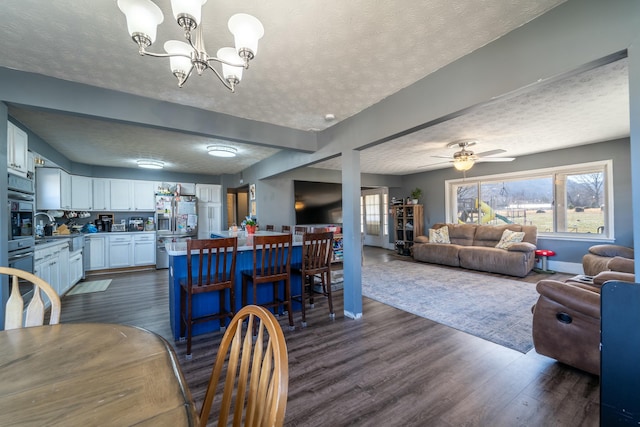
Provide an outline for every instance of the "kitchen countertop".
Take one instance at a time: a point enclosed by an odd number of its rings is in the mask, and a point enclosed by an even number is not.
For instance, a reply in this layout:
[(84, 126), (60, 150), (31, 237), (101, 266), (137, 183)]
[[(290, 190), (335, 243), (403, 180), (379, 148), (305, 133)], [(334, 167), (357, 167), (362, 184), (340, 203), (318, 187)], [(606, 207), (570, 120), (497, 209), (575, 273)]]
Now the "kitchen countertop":
[[(244, 231), (233, 232), (225, 231), (211, 233), (220, 237), (238, 237), (238, 251), (244, 251), (253, 250), (253, 244), (252, 235), (247, 236)], [(187, 254), (187, 244), (185, 240), (180, 242), (169, 242), (164, 245), (169, 256), (182, 256)], [(287, 233), (267, 231), (258, 231), (254, 234), (260, 236), (275, 235), (282, 235)], [(298, 235), (293, 235), (293, 246), (302, 246), (302, 236)]]

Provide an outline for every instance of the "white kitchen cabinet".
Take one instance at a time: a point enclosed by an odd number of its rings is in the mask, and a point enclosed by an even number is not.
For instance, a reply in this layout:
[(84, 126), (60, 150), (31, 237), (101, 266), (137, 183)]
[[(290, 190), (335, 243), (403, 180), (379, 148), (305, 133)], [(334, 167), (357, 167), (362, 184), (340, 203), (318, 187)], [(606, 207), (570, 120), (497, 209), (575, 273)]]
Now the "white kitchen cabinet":
[(82, 251), (77, 251), (70, 255), (68, 264), (69, 266), (69, 287), (71, 287), (77, 283), (82, 279), (83, 273), (83, 262)]
[(135, 211), (155, 211), (155, 183), (151, 181), (133, 181), (133, 207)]
[(222, 188), (220, 185), (208, 184), (196, 184), (196, 195), (199, 201), (205, 203), (221, 203), (221, 198)]
[(109, 245), (109, 239), (107, 234), (87, 234), (85, 242), (85, 250), (88, 251), (88, 256), (86, 257), (87, 265), (85, 265), (85, 270), (89, 271), (96, 270), (105, 269), (109, 267), (108, 253), (107, 249)]
[(92, 189), (93, 209), (97, 211), (106, 211), (110, 210), (110, 180), (102, 178), (92, 178)]
[(129, 211), (133, 210), (133, 188), (131, 180), (115, 179), (110, 179), (110, 209), (116, 211)]
[(26, 177), (28, 170), (28, 134), (10, 122), (7, 122), (8, 129), (7, 138), (7, 162), (8, 172)]
[(134, 257), (133, 247), (133, 236), (129, 234), (120, 234), (118, 233), (109, 235), (109, 268), (119, 268), (132, 266)]
[(57, 294), (61, 296), (68, 291), (71, 285), (69, 279), (68, 267), (69, 263), (69, 243), (65, 241), (52, 246), (48, 246), (44, 248), (40, 248), (36, 247), (34, 257), (34, 274), (50, 284)]
[(71, 204), (71, 176), (63, 170), (58, 168), (37, 168), (36, 175), (36, 208), (39, 210), (68, 210), (72, 209)]
[(155, 233), (146, 233), (144, 234), (138, 234), (134, 235), (134, 260), (133, 264), (136, 266), (147, 265), (155, 265), (156, 259), (156, 240)]
[(71, 205), (73, 210), (82, 210), (84, 211), (93, 210), (93, 187), (92, 178), (78, 175), (71, 175)]

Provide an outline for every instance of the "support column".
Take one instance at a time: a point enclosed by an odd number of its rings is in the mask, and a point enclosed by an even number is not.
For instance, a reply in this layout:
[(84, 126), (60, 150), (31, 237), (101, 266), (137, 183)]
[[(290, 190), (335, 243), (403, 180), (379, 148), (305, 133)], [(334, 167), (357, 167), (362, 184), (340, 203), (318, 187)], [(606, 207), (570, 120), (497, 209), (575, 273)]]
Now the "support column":
[[(640, 168), (634, 162), (640, 161), (640, 41), (636, 41), (628, 50), (628, 60), (630, 116), (630, 147), (631, 177), (631, 189), (633, 220), (633, 239), (635, 248), (640, 248)], [(640, 256), (635, 258), (635, 271), (640, 273)], [(636, 275), (636, 282), (640, 282), (640, 278)]]
[(362, 250), (360, 226), (360, 198), (361, 188), (360, 165), (360, 151), (351, 150), (342, 152), (342, 200), (344, 257), (343, 261), (344, 287), (344, 316), (354, 319), (362, 318)]

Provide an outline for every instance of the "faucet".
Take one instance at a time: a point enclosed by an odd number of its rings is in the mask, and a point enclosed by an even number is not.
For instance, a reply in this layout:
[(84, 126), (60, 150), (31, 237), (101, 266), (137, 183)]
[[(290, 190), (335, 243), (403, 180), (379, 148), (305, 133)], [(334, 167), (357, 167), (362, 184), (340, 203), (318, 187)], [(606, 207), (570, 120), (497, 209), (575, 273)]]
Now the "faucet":
[(54, 217), (48, 213), (46, 212), (38, 212), (34, 214), (34, 223), (35, 221), (35, 217), (39, 216), (37, 215), (42, 215), (47, 216), (50, 221), (50, 223), (55, 223), (56, 221)]

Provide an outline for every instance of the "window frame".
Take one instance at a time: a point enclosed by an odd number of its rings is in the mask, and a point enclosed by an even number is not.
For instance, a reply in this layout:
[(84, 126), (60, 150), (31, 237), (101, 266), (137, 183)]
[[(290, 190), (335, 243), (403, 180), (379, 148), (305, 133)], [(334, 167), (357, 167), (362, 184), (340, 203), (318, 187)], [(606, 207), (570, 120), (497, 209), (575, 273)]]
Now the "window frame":
[[(605, 229), (602, 234), (590, 233), (558, 232), (544, 232), (538, 231), (538, 236), (550, 239), (561, 240), (580, 240), (612, 242), (615, 236), (614, 223), (613, 168), (613, 160), (607, 160), (575, 164), (546, 168), (496, 174), (460, 178), (445, 180), (445, 217), (447, 222), (457, 222), (457, 197), (455, 193), (455, 188), (460, 185), (476, 185), (484, 183), (518, 179), (533, 179), (551, 176), (555, 184), (553, 190), (554, 202), (558, 199), (559, 184), (556, 179), (556, 175), (579, 174), (589, 173), (601, 168), (605, 177), (604, 194), (603, 198), (606, 208), (604, 214), (604, 223)], [(557, 224), (557, 210), (554, 209), (554, 223)]]

